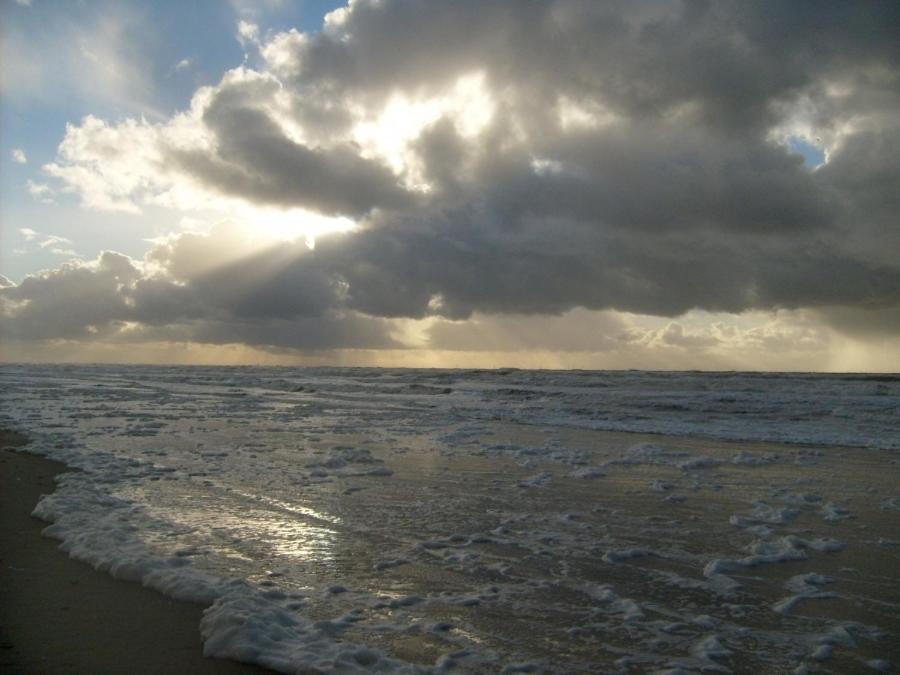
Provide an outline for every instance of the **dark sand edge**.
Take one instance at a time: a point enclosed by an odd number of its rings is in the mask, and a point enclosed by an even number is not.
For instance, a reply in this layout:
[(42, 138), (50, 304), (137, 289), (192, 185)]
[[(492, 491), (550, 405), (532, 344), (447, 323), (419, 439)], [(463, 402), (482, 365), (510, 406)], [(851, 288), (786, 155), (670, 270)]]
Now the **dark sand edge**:
[(203, 657), (199, 625), (204, 607), (171, 599), (133, 583), (116, 580), (56, 550), (59, 542), (40, 536), (47, 524), (30, 515), (41, 495), (54, 491), (56, 474), (69, 470), (64, 464), (10, 449), (27, 443), (25, 436), (0, 429), (0, 520), (0, 673), (182, 673), (215, 674), (262, 673), (270, 671), (234, 662)]

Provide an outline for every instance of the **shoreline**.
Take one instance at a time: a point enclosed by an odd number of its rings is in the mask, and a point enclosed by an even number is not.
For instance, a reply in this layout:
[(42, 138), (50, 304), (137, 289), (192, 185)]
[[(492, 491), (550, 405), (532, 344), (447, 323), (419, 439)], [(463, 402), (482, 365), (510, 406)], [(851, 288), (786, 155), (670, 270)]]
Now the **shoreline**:
[(6, 673), (130, 673), (188, 673), (228, 675), (271, 672), (259, 667), (226, 660), (203, 657), (199, 627), (204, 608), (199, 605), (173, 600), (138, 584), (115, 579), (65, 555), (57, 549), (58, 542), (40, 535), (48, 524), (30, 515), (41, 495), (54, 491), (56, 475), (73, 470), (62, 463), (24, 452), (29, 439), (15, 432), (0, 429), (0, 624), (0, 670)]
[[(285, 495), (262, 481), (240, 485), (238, 499), (223, 510), (198, 511), (205, 519), (236, 518), (245, 531), (235, 533), (234, 550), (259, 538), (297, 550), (310, 544), (303, 526), (322, 532), (320, 513), (338, 513), (350, 523), (368, 523), (373, 506), (387, 513), (428, 496), (429, 507), (418, 507), (414, 519), (399, 519), (411, 538), (378, 550), (359, 537), (338, 535), (303, 554), (336, 562), (324, 571), (299, 569), (321, 593), (306, 593), (299, 623), (329, 617), (362, 616), (363, 631), (349, 633), (346, 642), (315, 629), (269, 641), (271, 616), (281, 616), (278, 605), (251, 605), (249, 630), (226, 636), (225, 646), (241, 644), (238, 657), (268, 656), (274, 667), (288, 669), (297, 653), (328, 673), (375, 653), (413, 665), (435, 665), (451, 649), (467, 654), (462, 671), (497, 672), (506, 664), (576, 672), (612, 672), (624, 654), (655, 648), (654, 607), (672, 608), (664, 615), (684, 617), (678, 636), (685, 655), (650, 654), (656, 665), (691, 664), (698, 669), (721, 666), (744, 672), (784, 672), (827, 659), (836, 672), (866, 672), (897, 661), (890, 641), (897, 635), (895, 573), (899, 541), (878, 536), (895, 531), (895, 452), (848, 448), (808, 449), (764, 442), (726, 442), (686, 436), (669, 437), (631, 432), (600, 432), (575, 428), (554, 429), (551, 444), (538, 427), (502, 421), (478, 429), (484, 453), (456, 445), (408, 449), (394, 439), (366, 445), (362, 437), (321, 441), (288, 456), (280, 468), (345, 458), (346, 447), (364, 447), (390, 467), (389, 474), (334, 474), (332, 481), (304, 482), (312, 518), (257, 506), (257, 495)], [(0, 634), (0, 671), (11, 664), (10, 672), (119, 672), (135, 655), (178, 644), (206, 669), (181, 661), (173, 665), (154, 663), (128, 672), (263, 672), (198, 657), (201, 607), (188, 605), (196, 612), (173, 639), (155, 636), (155, 646), (134, 645), (130, 632), (147, 629), (142, 625), (122, 631), (122, 647), (109, 666), (63, 664), (56, 668), (8, 660), (4, 651), (16, 645)], [(561, 626), (578, 626), (587, 610), (603, 620), (575, 633), (569, 652), (560, 658), (545, 623), (524, 624), (532, 642), (521, 653), (519, 607), (503, 598), (513, 596), (536, 616), (542, 616), (549, 600)], [(21, 511), (24, 519), (41, 492), (52, 492), (60, 463), (24, 454), (8, 453), (46, 473)], [(434, 556), (458, 543), (490, 559), (451, 569)], [(155, 505), (177, 505), (185, 487), (178, 481), (154, 481), (149, 473)], [(499, 651), (460, 650), (460, 636), (486, 634)], [(68, 542), (88, 559), (109, 560), (78, 543), (79, 531), (93, 532), (90, 522), (70, 530)], [(508, 546), (496, 554), (494, 529), (501, 517), (502, 535), (523, 553), (510, 555)], [(133, 587), (170, 607), (183, 604), (99, 574), (108, 584)], [(45, 555), (53, 559), (56, 542), (39, 536), (43, 524), (32, 517), (33, 538), (53, 547)], [(797, 580), (809, 577), (831, 585), (824, 591), (797, 588)], [(464, 491), (478, 499), (478, 515), (453, 499)], [(487, 577), (482, 574), (496, 560), (519, 568)], [(714, 654), (703, 651), (711, 635), (729, 651)], [(559, 580), (565, 596), (537, 595)], [(39, 633), (36, 654), (58, 643)], [(144, 622), (154, 628), (169, 621), (164, 611)], [(574, 576), (555, 563), (566, 557), (577, 565)], [(396, 615), (378, 614), (391, 599), (415, 599), (386, 609)], [(5, 630), (4, 588), (0, 586), (0, 631)], [(781, 636), (788, 636), (807, 653), (789, 651)], [(232, 440), (234, 448), (253, 434), (242, 428)], [(66, 520), (65, 500), (47, 512)], [(46, 438), (66, 455), (65, 436)], [(834, 631), (844, 631), (854, 642), (834, 643)], [(450, 626), (444, 629), (408, 631), (408, 625)], [(246, 607), (239, 603), (230, 616), (242, 623)], [(561, 448), (562, 455), (534, 454), (536, 448)], [(29, 591), (42, 585), (40, 577), (20, 584)], [(7, 476), (8, 457), (0, 453), (0, 474)], [(85, 564), (63, 560), (92, 576)], [(74, 494), (68, 478), (60, 495)], [(106, 506), (91, 512), (102, 522)], [(529, 597), (530, 578), (541, 582)], [(94, 474), (69, 477), (76, 483)], [(597, 649), (598, 630), (606, 641)], [(513, 619), (501, 627), (496, 617)]]

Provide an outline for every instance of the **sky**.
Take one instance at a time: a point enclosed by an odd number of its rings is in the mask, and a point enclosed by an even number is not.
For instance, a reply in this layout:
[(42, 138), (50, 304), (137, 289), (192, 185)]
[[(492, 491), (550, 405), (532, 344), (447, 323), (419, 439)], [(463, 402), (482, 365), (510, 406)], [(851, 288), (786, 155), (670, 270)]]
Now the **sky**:
[(380, 0), (326, 1), (249, 0), (178, 2), (0, 0), (0, 360), (233, 364), (844, 371), (900, 371), (900, 55), (898, 3), (805, 1)]

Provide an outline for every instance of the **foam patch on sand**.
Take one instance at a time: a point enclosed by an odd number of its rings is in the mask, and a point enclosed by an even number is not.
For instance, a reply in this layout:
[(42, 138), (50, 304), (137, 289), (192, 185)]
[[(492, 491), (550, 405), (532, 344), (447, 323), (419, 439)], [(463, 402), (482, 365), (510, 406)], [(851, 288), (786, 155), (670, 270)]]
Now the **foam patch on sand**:
[(724, 574), (761, 565), (791, 561), (804, 560), (808, 559), (808, 550), (813, 550), (821, 552), (834, 552), (843, 550), (846, 545), (834, 539), (824, 538), (805, 540), (792, 535), (788, 535), (771, 540), (756, 540), (748, 548), (751, 554), (740, 558), (721, 558), (710, 561), (704, 569), (704, 575), (708, 577), (717, 574)]

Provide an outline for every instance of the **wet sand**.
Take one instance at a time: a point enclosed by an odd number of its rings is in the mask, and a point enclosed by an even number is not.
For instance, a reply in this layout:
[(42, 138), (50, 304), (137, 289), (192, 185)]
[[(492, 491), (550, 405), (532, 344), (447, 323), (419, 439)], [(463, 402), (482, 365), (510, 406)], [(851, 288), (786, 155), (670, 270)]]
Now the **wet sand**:
[(63, 464), (9, 449), (27, 443), (23, 436), (0, 429), (0, 523), (0, 671), (7, 673), (170, 673), (227, 674), (268, 672), (260, 668), (203, 657), (199, 627), (203, 607), (175, 601), (138, 585), (113, 579), (57, 551), (58, 542), (40, 536), (47, 524), (30, 515), (41, 495), (54, 491), (54, 476), (68, 469)]
[[(276, 559), (284, 576), (320, 590), (338, 578), (350, 588), (348, 592), (307, 594), (304, 616), (317, 622), (358, 612), (367, 617), (341, 634), (348, 643), (366, 644), (413, 664), (428, 666), (475, 635), (509, 661), (567, 672), (651, 672), (666, 664), (685, 663), (691, 672), (724, 667), (735, 673), (791, 672), (802, 662), (814, 672), (874, 673), (867, 660), (897, 661), (897, 510), (881, 503), (896, 492), (897, 465), (888, 451), (728, 442), (613, 432), (553, 429), (555, 457), (541, 449), (546, 429), (498, 422), (484, 427), (472, 445), (402, 446), (392, 439), (366, 445), (393, 473), (305, 482), (302, 500), (271, 485), (271, 468), (241, 482), (251, 501), (234, 500), (235, 512), (218, 509), (209, 518), (267, 536), (229, 537), (249, 559)], [(44, 524), (28, 515), (41, 494), (54, 490), (52, 476), (64, 466), (15, 452), (0, 456), (0, 513), (24, 521), (22, 534), (4, 520), (0, 606), (1, 672), (238, 672), (240, 665), (202, 659), (198, 627), (202, 610), (102, 575), (54, 550), (57, 544), (38, 535)], [(161, 479), (141, 484), (142, 499), (176, 508), (198, 483)], [(317, 541), (324, 527), (318, 513), (337, 514), (343, 522), (368, 524), (376, 513), (392, 537), (380, 545), (369, 528), (335, 529), (333, 540)], [(302, 459), (327, 460), (334, 448), (362, 447), (361, 439), (351, 436), (314, 438)], [(718, 557), (741, 587), (735, 594), (719, 591), (703, 567)], [(734, 564), (755, 546), (777, 546), (800, 541), (765, 564)], [(299, 514), (260, 507), (257, 494), (296, 500), (306, 510)], [(502, 662), (461, 663), (459, 672), (500, 672)], [(830, 579), (822, 588), (791, 590), (803, 574)], [(35, 546), (32, 562), (17, 563), (7, 554)], [(833, 537), (843, 543), (837, 549), (813, 550), (807, 542), (828, 542)], [(838, 643), (829, 631), (847, 626), (853, 635)], [(253, 431), (230, 429), (224, 420), (221, 434), (253, 435)], [(111, 632), (88, 636), (80, 627), (99, 628)], [(786, 600), (797, 605), (788, 612), (773, 609)], [(583, 459), (566, 448), (591, 448)], [(287, 546), (284, 556), (265, 547)], [(826, 520), (833, 499), (837, 517)], [(100, 663), (100, 646), (110, 647)], [(264, 436), (266, 447), (280, 447)], [(141, 436), (129, 439), (139, 449)]]

